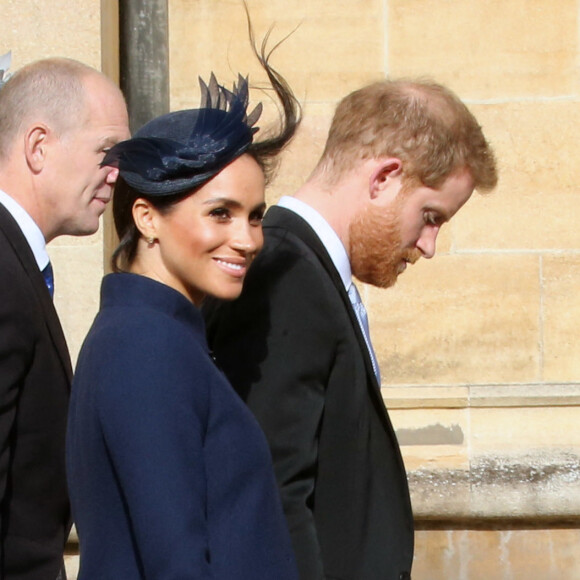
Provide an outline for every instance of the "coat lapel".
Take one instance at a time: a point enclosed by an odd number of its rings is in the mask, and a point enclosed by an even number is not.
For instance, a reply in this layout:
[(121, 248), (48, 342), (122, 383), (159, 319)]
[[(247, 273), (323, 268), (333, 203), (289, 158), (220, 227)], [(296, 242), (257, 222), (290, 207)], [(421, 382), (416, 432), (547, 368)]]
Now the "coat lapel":
[(44, 313), (45, 322), (61, 361), (64, 371), (70, 382), (72, 378), (72, 370), (69, 353), (64, 334), (58, 316), (42, 275), (35, 260), (34, 255), (26, 239), (19, 226), (5, 207), (0, 203), (0, 227), (28, 277), (35, 294), (41, 305)]
[(292, 211), (284, 208), (274, 206), (268, 210), (263, 225), (265, 229), (269, 227), (279, 227), (290, 231), (295, 235), (314, 252), (321, 264), (332, 280), (347, 311), (357, 338), (365, 363), (365, 367), (368, 378), (374, 388), (373, 390), (379, 395), (382, 405), (384, 405), (380, 392), (380, 388), (374, 372), (370, 355), (360, 326), (341, 278), (325, 247), (318, 236), (306, 221)]

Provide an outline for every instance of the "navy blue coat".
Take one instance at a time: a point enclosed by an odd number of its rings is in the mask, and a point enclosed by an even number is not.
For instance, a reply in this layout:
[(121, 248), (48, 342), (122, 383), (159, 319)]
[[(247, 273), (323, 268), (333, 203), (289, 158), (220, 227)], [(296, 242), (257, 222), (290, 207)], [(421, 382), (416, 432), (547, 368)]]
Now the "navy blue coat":
[(289, 580), (298, 576), (275, 482), (267, 443), (254, 417), (215, 366), (206, 344), (203, 321), (197, 308), (177, 291), (148, 278), (131, 274), (111, 274), (103, 280), (100, 311), (82, 347), (73, 384), (67, 443), (67, 463), (71, 502), (80, 542), (80, 580), (186, 579)]

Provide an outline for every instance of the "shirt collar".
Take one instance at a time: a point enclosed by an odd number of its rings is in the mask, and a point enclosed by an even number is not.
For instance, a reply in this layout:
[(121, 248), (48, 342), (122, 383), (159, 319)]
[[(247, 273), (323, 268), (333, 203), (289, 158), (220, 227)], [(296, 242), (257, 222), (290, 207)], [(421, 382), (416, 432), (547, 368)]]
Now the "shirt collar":
[(49, 257), (46, 248), (46, 242), (43, 234), (38, 226), (22, 206), (6, 193), (0, 189), (0, 202), (12, 216), (17, 223), (26, 239), (33, 253), (38, 266), (41, 271), (46, 267), (49, 262)]
[(336, 232), (319, 212), (304, 202), (296, 198), (289, 196), (283, 196), (278, 203), (278, 206), (292, 211), (298, 215), (309, 224), (324, 246), (340, 276), (346, 290), (348, 290), (352, 282), (352, 275), (350, 263), (345, 247)]

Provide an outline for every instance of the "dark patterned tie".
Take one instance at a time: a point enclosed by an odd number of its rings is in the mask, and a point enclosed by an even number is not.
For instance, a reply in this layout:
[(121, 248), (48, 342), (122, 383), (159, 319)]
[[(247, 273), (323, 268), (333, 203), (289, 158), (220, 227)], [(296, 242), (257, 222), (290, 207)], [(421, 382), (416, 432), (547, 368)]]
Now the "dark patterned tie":
[(52, 267), (50, 261), (42, 271), (45, 282), (50, 294), (52, 299), (54, 295), (54, 280)]

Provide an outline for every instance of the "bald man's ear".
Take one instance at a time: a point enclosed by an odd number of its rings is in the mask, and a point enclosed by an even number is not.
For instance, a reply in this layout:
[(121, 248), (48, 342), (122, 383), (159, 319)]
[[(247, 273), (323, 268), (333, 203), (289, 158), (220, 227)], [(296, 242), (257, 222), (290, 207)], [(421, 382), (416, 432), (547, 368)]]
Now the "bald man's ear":
[(369, 179), (369, 191), (371, 199), (375, 199), (386, 195), (394, 197), (400, 188), (402, 176), (402, 161), (397, 158), (381, 158), (376, 160), (374, 167)]
[(46, 160), (50, 129), (42, 124), (31, 126), (24, 136), (24, 147), (26, 160), (28, 165), (33, 173), (39, 173), (44, 166)]

